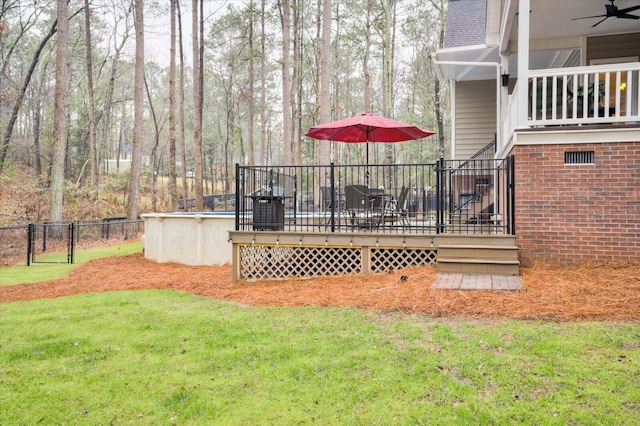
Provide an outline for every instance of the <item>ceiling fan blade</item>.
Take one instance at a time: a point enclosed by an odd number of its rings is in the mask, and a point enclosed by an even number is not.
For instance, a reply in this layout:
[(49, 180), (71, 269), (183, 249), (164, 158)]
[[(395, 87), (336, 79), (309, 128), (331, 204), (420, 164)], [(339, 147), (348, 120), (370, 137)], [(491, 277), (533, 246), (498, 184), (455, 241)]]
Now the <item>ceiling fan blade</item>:
[(597, 26), (609, 18), (608, 16), (603, 19), (599, 21), (590, 28), (593, 28)]
[(618, 18), (625, 19), (640, 19), (640, 16), (639, 16), (628, 14), (624, 13), (626, 14), (621, 14), (617, 16)]
[(626, 14), (633, 11), (638, 10), (640, 9), (640, 5), (636, 6), (630, 7), (624, 9), (620, 9), (618, 12), (621, 14)]
[(595, 15), (593, 16), (588, 16), (584, 17), (574, 18), (571, 20), (576, 20), (587, 19), (596, 18), (605, 17), (605, 20), (608, 15)]

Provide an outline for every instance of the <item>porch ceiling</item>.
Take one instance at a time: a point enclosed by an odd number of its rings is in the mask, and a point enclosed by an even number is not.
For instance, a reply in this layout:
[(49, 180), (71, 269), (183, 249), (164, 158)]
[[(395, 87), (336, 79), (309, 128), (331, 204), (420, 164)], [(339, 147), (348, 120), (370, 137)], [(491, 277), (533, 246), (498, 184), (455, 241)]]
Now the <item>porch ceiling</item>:
[[(610, 18), (604, 21), (594, 28), (592, 26), (603, 18), (572, 20), (581, 17), (601, 15), (606, 13), (605, 4), (610, 5), (609, 0), (530, 0), (530, 39), (534, 40), (573, 37), (581, 37), (633, 32), (640, 31), (640, 20)], [(439, 50), (434, 57), (439, 61), (474, 62), (500, 62), (498, 46), (492, 45), (477, 45)], [(443, 78), (458, 80), (473, 80), (492, 79), (496, 77), (495, 69), (488, 67), (477, 67), (457, 65), (439, 65), (439, 73)], [(541, 69), (552, 68), (558, 57), (558, 51), (536, 51), (530, 53), (530, 69)], [(615, 0), (615, 5), (620, 9), (640, 5), (640, 0)], [(513, 21), (510, 40), (517, 42), (518, 15), (512, 17)], [(513, 75), (517, 60), (514, 53), (509, 56)], [(640, 16), (640, 9), (631, 13)]]
[[(576, 18), (606, 14), (605, 6), (610, 4), (609, 0), (531, 0), (530, 29), (531, 39), (538, 39), (575, 36), (590, 36), (617, 33), (633, 32), (640, 30), (640, 20), (609, 18), (594, 28), (591, 27), (603, 18), (572, 20)], [(620, 9), (640, 5), (640, 0), (615, 0), (615, 5)], [(517, 40), (517, 25), (513, 25), (512, 29), (511, 40)], [(640, 10), (631, 13), (640, 16)]]

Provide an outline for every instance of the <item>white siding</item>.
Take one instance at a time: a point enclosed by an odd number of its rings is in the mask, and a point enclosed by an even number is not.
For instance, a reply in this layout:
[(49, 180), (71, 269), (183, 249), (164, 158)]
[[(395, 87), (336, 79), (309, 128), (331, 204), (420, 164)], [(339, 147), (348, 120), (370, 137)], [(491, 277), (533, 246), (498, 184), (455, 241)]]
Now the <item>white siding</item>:
[(487, 3), (487, 18), (486, 33), (487, 35), (486, 44), (490, 46), (496, 46), (499, 42), (499, 35), (501, 23), (501, 1), (497, 0), (489, 0)]
[(455, 99), (455, 150), (453, 154), (455, 159), (467, 159), (495, 139), (496, 127), (496, 80), (486, 80), (484, 81), (468, 81), (456, 82)]
[(590, 64), (590, 60), (625, 57), (636, 57), (640, 56), (640, 33), (632, 33), (630, 34), (623, 34), (607, 36), (591, 37), (587, 38), (587, 60), (586, 65)]

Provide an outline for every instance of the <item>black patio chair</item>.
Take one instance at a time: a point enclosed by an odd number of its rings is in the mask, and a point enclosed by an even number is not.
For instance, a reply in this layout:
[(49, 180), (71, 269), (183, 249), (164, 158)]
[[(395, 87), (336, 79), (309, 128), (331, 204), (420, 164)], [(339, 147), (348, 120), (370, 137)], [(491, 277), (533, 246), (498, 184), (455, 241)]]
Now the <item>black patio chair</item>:
[(411, 226), (408, 219), (407, 200), (408, 200), (409, 188), (403, 186), (397, 199), (392, 199), (385, 208), (383, 215), (383, 219), (385, 223), (390, 222), (392, 225), (399, 221), (404, 231), (405, 226)]
[(349, 215), (351, 225), (355, 227), (364, 227), (369, 228), (379, 225), (380, 217), (375, 217), (368, 187), (364, 185), (347, 185), (345, 188), (345, 208)]

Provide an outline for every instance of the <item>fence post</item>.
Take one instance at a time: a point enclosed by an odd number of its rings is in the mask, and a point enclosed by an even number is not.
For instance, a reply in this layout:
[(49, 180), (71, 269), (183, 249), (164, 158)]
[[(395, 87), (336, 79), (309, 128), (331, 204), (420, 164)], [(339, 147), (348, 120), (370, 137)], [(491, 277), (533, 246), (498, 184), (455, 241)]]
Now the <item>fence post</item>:
[(30, 266), (31, 263), (32, 249), (33, 235), (32, 237), (33, 231), (33, 224), (29, 222), (27, 230), (27, 266)]
[(74, 231), (75, 227), (74, 222), (71, 222), (68, 226), (68, 259), (68, 263), (73, 265), (74, 251), (75, 242), (74, 237)]
[(47, 223), (49, 222), (45, 221), (43, 223), (43, 237), (42, 248), (42, 252), (45, 252), (46, 250), (47, 228), (48, 229)]

